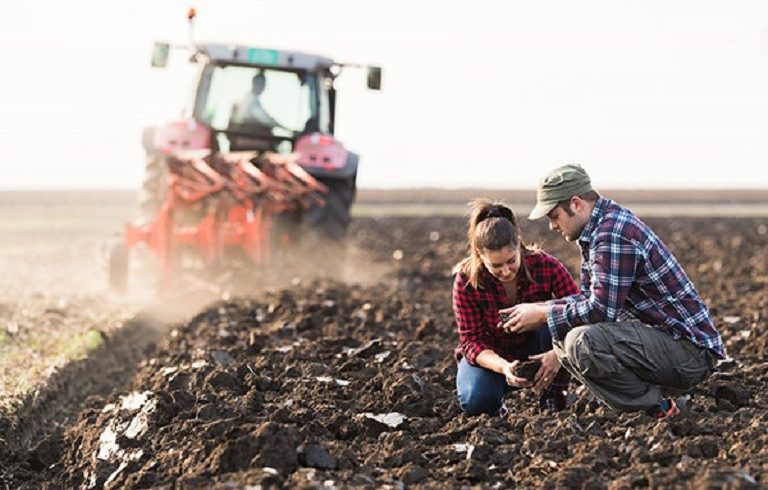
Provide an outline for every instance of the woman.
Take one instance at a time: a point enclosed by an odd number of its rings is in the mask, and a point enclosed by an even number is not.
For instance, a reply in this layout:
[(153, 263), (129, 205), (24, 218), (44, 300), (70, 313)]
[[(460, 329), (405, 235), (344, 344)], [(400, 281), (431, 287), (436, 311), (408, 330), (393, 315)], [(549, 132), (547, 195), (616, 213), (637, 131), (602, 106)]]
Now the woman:
[[(486, 199), (478, 199), (470, 203), (471, 213), (468, 232), (469, 254), (454, 268), (453, 304), (460, 342), (455, 352), (458, 363), (457, 388), (460, 407), (469, 415), (484, 413), (496, 414), (502, 404), (502, 399), (510, 386), (519, 388), (531, 386), (540, 394), (540, 406), (557, 410), (565, 409), (569, 375), (560, 365), (551, 345), (551, 337), (546, 324), (533, 332), (518, 334), (504, 332), (499, 312), (519, 303), (545, 301), (578, 293), (578, 286), (562, 263), (550, 255), (522, 243), (514, 213), (502, 203), (493, 203)], [(532, 383), (514, 374), (519, 360), (539, 360), (541, 365)]]

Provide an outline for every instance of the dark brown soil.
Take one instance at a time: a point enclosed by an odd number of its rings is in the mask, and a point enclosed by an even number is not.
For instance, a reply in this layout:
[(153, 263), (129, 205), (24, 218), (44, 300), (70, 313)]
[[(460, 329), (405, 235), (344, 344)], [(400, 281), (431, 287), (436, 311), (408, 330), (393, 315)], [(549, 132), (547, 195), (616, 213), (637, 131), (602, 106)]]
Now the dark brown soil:
[[(477, 485), (489, 488), (757, 488), (768, 485), (767, 391), (768, 219), (656, 219), (649, 222), (677, 255), (709, 304), (734, 360), (692, 392), (690, 408), (679, 418), (659, 421), (644, 414), (616, 414), (594, 402), (582, 388), (573, 387), (576, 401), (568, 410), (555, 414), (540, 411), (532, 390), (515, 390), (506, 402), (510, 412), (502, 418), (462, 416), (455, 399), (455, 362), (451, 353), (457, 339), (450, 305), (451, 267), (465, 251), (463, 218), (389, 218), (357, 220), (353, 233), (355, 245), (370, 252), (370, 264), (387, 262), (395, 272), (367, 287), (328, 280), (305, 281), (258, 296), (242, 297), (210, 305), (187, 323), (177, 325), (158, 345), (153, 357), (142, 361), (127, 390), (109, 398), (89, 398), (77, 421), (61, 436), (52, 438), (4, 470), (9, 487), (46, 488), (126, 488), (367, 487), (456, 487)], [(544, 246), (577, 271), (578, 249), (546, 231), (543, 225), (527, 225), (527, 238), (545, 240)], [(358, 272), (363, 277), (370, 270), (363, 261)]]
[(527, 361), (523, 362), (516, 366), (515, 370), (515, 374), (519, 377), (524, 378), (532, 382), (535, 378), (536, 374), (541, 366), (541, 362), (537, 360)]

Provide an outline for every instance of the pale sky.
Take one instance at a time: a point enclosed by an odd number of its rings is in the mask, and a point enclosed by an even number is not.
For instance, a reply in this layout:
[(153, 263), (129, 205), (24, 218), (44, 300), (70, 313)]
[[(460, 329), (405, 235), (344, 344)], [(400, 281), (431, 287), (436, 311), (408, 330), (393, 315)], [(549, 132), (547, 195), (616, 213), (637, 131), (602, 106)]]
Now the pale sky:
[(768, 2), (763, 0), (629, 1), (612, 0), (502, 1), (391, 0), (386, 2), (282, 0), (278, 1), (202, 0), (192, 3), (175, 0), (94, 1), (90, 0), (4, 0), (0, 28), (5, 63), (0, 81), (0, 148), (2, 155), (0, 189), (138, 188), (142, 171), (141, 128), (177, 116), (192, 82), (187, 64), (179, 61), (163, 71), (148, 67), (153, 41), (187, 42), (186, 10), (191, 4), (197, 8), (196, 37), (199, 42), (229, 42), (318, 53), (343, 61), (378, 64), (384, 67), (383, 92), (367, 91), (362, 73), (345, 72), (340, 79), (337, 137), (362, 156), (358, 183), (365, 187), (457, 187), (532, 188), (544, 171), (564, 163), (583, 163), (597, 187), (768, 187)]

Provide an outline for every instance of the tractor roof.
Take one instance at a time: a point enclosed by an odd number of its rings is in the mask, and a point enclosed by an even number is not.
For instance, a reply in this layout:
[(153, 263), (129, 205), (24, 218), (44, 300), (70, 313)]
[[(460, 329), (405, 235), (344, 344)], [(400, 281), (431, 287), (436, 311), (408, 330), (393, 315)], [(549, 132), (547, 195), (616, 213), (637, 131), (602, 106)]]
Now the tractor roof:
[(239, 45), (223, 44), (201, 44), (197, 46), (198, 51), (214, 61), (241, 64), (251, 64), (257, 66), (272, 66), (277, 68), (294, 69), (313, 71), (325, 70), (335, 65), (332, 59), (314, 54), (292, 51), (278, 50)]

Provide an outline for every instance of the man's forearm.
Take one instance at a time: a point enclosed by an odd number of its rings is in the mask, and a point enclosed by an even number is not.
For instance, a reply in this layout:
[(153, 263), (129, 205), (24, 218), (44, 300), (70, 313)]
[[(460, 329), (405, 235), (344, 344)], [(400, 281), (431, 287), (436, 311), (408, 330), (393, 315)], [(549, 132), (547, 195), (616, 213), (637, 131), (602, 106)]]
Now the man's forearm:
[(540, 303), (539, 306), (537, 313), (538, 314), (538, 318), (537, 318), (539, 326), (546, 324), (547, 322), (548, 305), (545, 303)]
[(534, 308), (531, 309), (529, 313), (524, 320), (524, 324), (534, 326), (537, 328), (547, 323), (547, 315), (549, 307), (548, 302), (542, 301), (543, 302), (530, 303)]
[[(505, 310), (501, 310), (503, 326), (508, 332), (517, 333), (527, 332), (535, 330), (546, 323), (547, 317), (548, 307), (546, 303), (522, 303)], [(503, 316), (508, 313), (508, 317)]]

